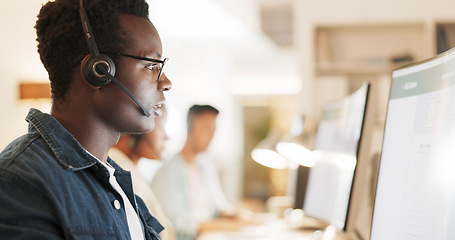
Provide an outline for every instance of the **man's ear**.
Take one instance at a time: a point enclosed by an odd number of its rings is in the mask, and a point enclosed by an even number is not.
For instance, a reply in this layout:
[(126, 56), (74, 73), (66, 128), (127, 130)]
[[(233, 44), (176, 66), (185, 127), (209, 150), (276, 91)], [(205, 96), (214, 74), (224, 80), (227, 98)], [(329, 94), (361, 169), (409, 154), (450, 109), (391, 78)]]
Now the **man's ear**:
[(87, 61), (90, 56), (91, 55), (86, 55), (88, 56), (85, 56), (80, 65), (79, 71), (80, 77), (83, 81), (83, 82), (89, 86), (93, 89), (100, 89), (101, 86), (96, 86), (92, 84), (90, 84), (86, 77), (86, 75), (84, 75), (84, 68), (87, 68)]
[[(113, 61), (109, 56), (102, 54), (96, 57), (95, 57), (90, 54), (88, 54), (82, 61), (80, 69), (81, 69), (81, 73), (83, 78), (88, 84), (97, 88), (107, 85), (111, 82), (111, 77), (106, 75), (110, 75), (114, 76), (116, 72), (116, 67)], [(108, 73), (104, 73), (105, 70)]]

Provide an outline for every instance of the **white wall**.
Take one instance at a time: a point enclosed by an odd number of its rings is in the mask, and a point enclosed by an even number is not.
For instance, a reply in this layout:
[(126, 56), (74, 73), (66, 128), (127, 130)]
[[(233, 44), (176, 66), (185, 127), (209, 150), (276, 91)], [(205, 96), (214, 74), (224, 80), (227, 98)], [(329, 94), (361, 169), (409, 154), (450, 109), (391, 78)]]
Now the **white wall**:
[[(22, 80), (35, 81), (47, 81), (47, 75), (39, 59), (36, 48), (36, 36), (34, 26), (39, 9), (44, 0), (17, 0), (13, 1), (0, 1), (0, 97), (0, 111), (3, 115), (0, 119), (0, 130), (1, 134), (0, 141), (0, 149), (2, 149), (14, 138), (19, 136), (27, 131), (27, 125), (24, 119), (28, 110), (28, 106), (18, 101), (18, 82)], [(41, 106), (41, 103), (33, 103), (34, 106)]]

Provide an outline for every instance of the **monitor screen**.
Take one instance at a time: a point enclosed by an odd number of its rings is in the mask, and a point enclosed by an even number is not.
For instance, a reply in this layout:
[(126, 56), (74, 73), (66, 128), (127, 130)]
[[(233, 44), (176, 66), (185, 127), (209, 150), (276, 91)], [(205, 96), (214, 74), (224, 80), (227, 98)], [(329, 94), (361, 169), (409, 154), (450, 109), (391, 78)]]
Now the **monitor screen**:
[(330, 152), (343, 153), (347, 155), (356, 156), (357, 154), (359, 141), (361, 134), (365, 110), (367, 94), (368, 94), (369, 84), (364, 83), (360, 88), (349, 96), (338, 101), (328, 103), (323, 106), (322, 117), (318, 125), (315, 142), (315, 150)]
[(412, 240), (417, 239), (455, 239), (455, 160), (455, 51), (452, 49), (429, 60), (408, 66), (393, 71), (391, 89), (388, 106), (375, 202), (371, 233), (371, 240), (394, 239)]
[(361, 135), (363, 122), (369, 87), (369, 83), (364, 83), (359, 89), (344, 99), (326, 104), (323, 109), (322, 116), (317, 129), (315, 143), (315, 152), (317, 155), (317, 162), (310, 170), (303, 208), (305, 215), (323, 220), (331, 224), (340, 229), (344, 229), (347, 215), (352, 184), (359, 142)]

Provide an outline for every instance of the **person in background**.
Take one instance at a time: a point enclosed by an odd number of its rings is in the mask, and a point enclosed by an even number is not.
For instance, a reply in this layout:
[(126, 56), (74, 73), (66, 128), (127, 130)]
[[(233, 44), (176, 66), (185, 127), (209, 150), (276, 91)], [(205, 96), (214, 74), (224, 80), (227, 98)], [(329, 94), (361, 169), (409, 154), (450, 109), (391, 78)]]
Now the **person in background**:
[(131, 172), (131, 177), (133, 181), (133, 187), (134, 191), (146, 204), (151, 214), (157, 218), (164, 228), (160, 235), (163, 240), (174, 240), (176, 237), (170, 222), (165, 215), (149, 184), (141, 175), (138, 171), (137, 168), (138, 163), (141, 158), (154, 159), (155, 161), (159, 160), (159, 157), (164, 149), (164, 144), (168, 137), (165, 130), (165, 126), (167, 119), (167, 111), (165, 105), (162, 105), (162, 116), (155, 119), (155, 126), (152, 131), (144, 134), (122, 134), (116, 146), (110, 150), (109, 155), (122, 168)]
[(183, 148), (174, 158), (167, 162), (158, 170), (153, 179), (152, 184), (152, 188), (167, 215), (175, 228), (178, 240), (189, 239), (195, 239), (198, 234), (207, 230), (220, 229), (231, 229), (236, 227), (236, 223), (232, 221), (232, 212), (233, 208), (223, 194), (216, 170), (208, 159), (203, 159), (201, 154), (207, 150), (214, 135), (216, 128), (216, 119), (219, 112), (216, 108), (208, 105), (194, 105), (189, 109), (187, 119), (187, 138)]
[(121, 133), (145, 133), (153, 129), (155, 118), (161, 115), (161, 104), (165, 102), (164, 92), (171, 89), (171, 83), (162, 71), (166, 59), (162, 59), (162, 46), (159, 34), (148, 18), (148, 3), (144, 0), (56, 0), (42, 5), (36, 24), (38, 50), (41, 60), (49, 75), (52, 95), (52, 104), (50, 115), (32, 108), (26, 118), (29, 124), (28, 132), (8, 145), (0, 154), (0, 233), (1, 239), (160, 239), (159, 234), (163, 228), (149, 212), (142, 199), (134, 194), (130, 173), (122, 169), (108, 156), (108, 152), (118, 141)]

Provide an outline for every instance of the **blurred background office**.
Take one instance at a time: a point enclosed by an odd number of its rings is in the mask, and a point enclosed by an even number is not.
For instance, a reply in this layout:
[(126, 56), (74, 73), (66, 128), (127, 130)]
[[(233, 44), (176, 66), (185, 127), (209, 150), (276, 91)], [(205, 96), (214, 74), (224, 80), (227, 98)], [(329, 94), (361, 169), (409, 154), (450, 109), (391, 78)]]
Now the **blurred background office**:
[[(285, 196), (293, 193), (289, 182), (291, 165), (287, 163), (280, 169), (269, 168), (252, 161), (250, 154), (254, 147), (267, 136), (281, 137), (289, 133), (300, 116), (318, 121), (323, 104), (347, 96), (368, 80), (372, 85), (372, 96), (376, 104), (375, 115), (375, 130), (372, 134), (371, 155), (380, 152), (383, 126), (389, 89), (390, 73), (393, 68), (414, 61), (420, 61), (454, 45), (455, 37), (455, 2), (448, 0), (384, 0), (380, 1), (360, 0), (175, 0), (159, 1), (149, 0), (151, 21), (155, 24), (162, 38), (164, 56), (170, 59), (165, 71), (175, 87), (166, 94), (169, 115), (167, 128), (169, 137), (163, 159), (168, 158), (181, 149), (185, 140), (186, 112), (192, 104), (210, 104), (220, 109), (217, 132), (207, 154), (214, 155), (225, 194), (231, 202), (240, 202), (248, 198), (259, 203), (258, 210), (263, 210), (265, 201), (272, 196)], [(49, 112), (50, 106), (47, 84), (47, 74), (40, 61), (36, 49), (36, 36), (34, 27), (38, 10), (46, 0), (14, 0), (0, 2), (0, 113), (0, 149), (4, 148), (11, 140), (26, 132), (27, 125), (24, 119), (30, 106)]]

